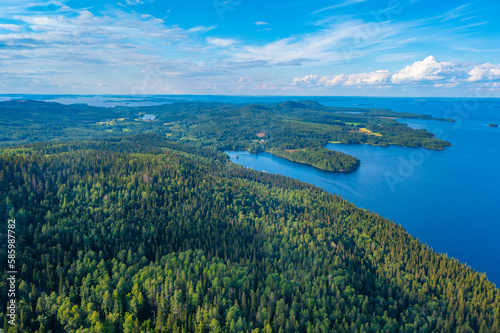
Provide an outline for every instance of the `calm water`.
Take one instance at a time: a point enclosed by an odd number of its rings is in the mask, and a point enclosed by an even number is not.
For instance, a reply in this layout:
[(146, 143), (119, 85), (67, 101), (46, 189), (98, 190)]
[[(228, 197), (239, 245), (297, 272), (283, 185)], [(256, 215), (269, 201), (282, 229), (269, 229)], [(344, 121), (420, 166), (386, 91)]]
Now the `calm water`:
[[(375, 147), (367, 145), (328, 144), (327, 148), (350, 154), (361, 159), (362, 165), (356, 172), (349, 174), (338, 174), (321, 171), (309, 166), (291, 162), (268, 154), (251, 155), (246, 152), (229, 152), (232, 161), (258, 170), (285, 175), (316, 185), (332, 193), (338, 194), (359, 206), (376, 212), (400, 224), (413, 235), (439, 252), (447, 253), (481, 272), (485, 272), (494, 283), (500, 285), (500, 135), (500, 129), (487, 127), (488, 123), (500, 123), (500, 100), (483, 100), (479, 104), (467, 103), (467, 114), (450, 113), (446, 116), (457, 119), (455, 123), (432, 121), (404, 121), (413, 128), (424, 128), (439, 135), (454, 144), (443, 152), (394, 146), (386, 147)], [(389, 108), (396, 111), (430, 114), (436, 117), (443, 117), (449, 108), (462, 105), (461, 100), (431, 99), (433, 100), (363, 98), (363, 103), (370, 107)], [(359, 101), (339, 99), (325, 104), (341, 106), (358, 106)]]
[[(337, 174), (318, 170), (312, 167), (278, 158), (266, 153), (254, 155), (244, 152), (229, 152), (232, 161), (258, 170), (285, 175), (316, 185), (332, 193), (338, 194), (359, 206), (376, 212), (400, 224), (413, 235), (439, 252), (447, 253), (481, 272), (485, 272), (492, 281), (500, 286), (500, 128), (489, 128), (488, 123), (500, 123), (500, 99), (467, 100), (438, 98), (377, 98), (355, 97), (292, 97), (203, 96), (184, 96), (13, 96), (41, 100), (54, 101), (66, 104), (83, 103), (96, 106), (135, 105), (155, 105), (183, 101), (215, 101), (237, 103), (272, 103), (290, 100), (316, 100), (325, 105), (333, 106), (386, 108), (396, 111), (409, 112), (456, 119), (455, 123), (413, 120), (404, 122), (414, 128), (424, 128), (451, 142), (453, 146), (441, 151), (434, 151), (393, 146), (384, 148), (361, 145), (328, 144), (328, 148), (353, 155), (361, 159), (362, 165), (356, 172), (349, 174)], [(0, 96), (1, 100), (12, 96)]]

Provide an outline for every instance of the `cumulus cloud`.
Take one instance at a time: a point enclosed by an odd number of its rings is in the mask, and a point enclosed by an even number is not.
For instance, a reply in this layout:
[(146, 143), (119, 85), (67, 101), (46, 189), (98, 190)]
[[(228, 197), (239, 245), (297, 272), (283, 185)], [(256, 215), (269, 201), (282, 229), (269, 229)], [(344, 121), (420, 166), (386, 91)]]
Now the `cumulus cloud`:
[(500, 65), (487, 64), (477, 65), (472, 68), (464, 64), (458, 63), (437, 61), (432, 55), (423, 60), (415, 62), (398, 71), (394, 72), (387, 70), (378, 70), (374, 72), (354, 74), (342, 74), (330, 76), (321, 76), (314, 74), (310, 74), (303, 77), (293, 79), (292, 86), (317, 86), (321, 87), (342, 86), (396, 85), (413, 84), (432, 84), (432, 86), (442, 88), (454, 88), (462, 83), (480, 81), (489, 82), (500, 81)]
[(320, 85), (329, 86), (333, 86), (340, 85), (344, 83), (348, 80), (348, 76), (343, 74), (334, 76), (326, 77), (321, 77), (317, 78), (317, 84)]
[(429, 56), (422, 61), (418, 61), (410, 65), (408, 65), (403, 69), (393, 75), (391, 81), (394, 83), (421, 81), (432, 81), (450, 78), (462, 74), (463, 76), (463, 70), (456, 64), (449, 62), (438, 62), (433, 56)]
[(294, 78), (292, 84), (293, 85), (314, 85), (318, 83), (319, 76), (314, 74), (309, 74), (311, 75), (307, 75), (301, 78)]
[(379, 71), (369, 73), (353, 74), (349, 76), (347, 81), (345, 81), (344, 85), (360, 85), (364, 84), (369, 85), (379, 84), (383, 84), (387, 83), (387, 80), (391, 77), (391, 73), (386, 70), (377, 70)]
[(500, 65), (495, 65), (487, 63), (485, 64), (476, 66), (471, 70), (470, 70), (468, 74), (469, 76), (467, 80), (472, 82), (481, 81), (495, 81), (500, 80)]
[(331, 76), (308, 75), (302, 78), (295, 78), (292, 83), (292, 85), (324, 86), (326, 87), (343, 85), (345, 86), (368, 85), (376, 85), (387, 84), (393, 74), (386, 70), (379, 70), (375, 72), (355, 74), (347, 75), (343, 74)]

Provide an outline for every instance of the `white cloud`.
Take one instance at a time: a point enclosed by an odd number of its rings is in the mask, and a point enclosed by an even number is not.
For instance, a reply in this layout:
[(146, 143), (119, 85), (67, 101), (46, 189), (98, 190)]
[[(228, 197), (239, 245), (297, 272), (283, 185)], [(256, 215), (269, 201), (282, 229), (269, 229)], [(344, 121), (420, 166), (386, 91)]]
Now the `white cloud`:
[[(201, 26), (184, 29), (175, 25), (167, 26), (152, 16), (134, 12), (128, 12), (118, 8), (114, 8), (92, 13), (88, 10), (77, 10), (58, 5), (33, 10), (18, 6), (6, 15), (0, 11), (0, 18), (16, 19), (19, 23), (0, 26), (0, 36), (0, 41), (5, 47), (0, 48), (0, 57), (2, 64), (0, 71), (2, 82), (17, 82), (11, 89), (31, 89), (37, 91), (36, 86), (45, 87), (45, 91), (62, 92), (92, 92), (101, 83), (111, 91), (129, 94), (134, 86), (146, 87), (146, 93), (161, 92), (165, 84), (151, 84), (158, 81), (168, 82), (169, 78), (180, 78), (187, 81), (192, 76), (214, 74), (215, 68), (204, 67), (205, 59), (190, 60), (180, 71), (172, 59), (183, 59), (185, 55), (203, 54), (204, 49), (198, 41), (205, 39), (199, 35), (216, 28)], [(157, 66), (161, 69), (153, 73), (141, 73), (142, 69), (151, 66)]]
[(344, 84), (348, 79), (348, 76), (347, 76), (343, 74), (339, 74), (341, 75), (337, 75), (329, 77), (322, 77), (318, 78), (317, 83), (317, 85), (331, 86), (335, 86)]
[(8, 30), (11, 31), (20, 32), (22, 29), (22, 27), (18, 25), (10, 24), (0, 24), (0, 29)]
[(292, 84), (293, 85), (313, 85), (317, 84), (320, 77), (319, 76), (314, 74), (309, 74), (311, 75), (306, 75), (305, 77), (299, 78), (294, 78)]
[[(144, 47), (149, 42), (153, 45), (158, 42), (158, 37), (165, 43), (187, 39), (190, 35), (204, 33), (216, 27), (197, 26), (189, 29), (183, 29), (177, 26), (165, 27), (162, 20), (149, 15), (144, 15), (115, 11), (110, 15), (95, 15), (87, 10), (73, 10), (67, 13), (61, 14), (57, 9), (52, 12), (40, 12), (29, 15), (25, 12), (12, 17), (27, 24), (31, 30), (22, 34), (7, 33), (0, 33), (0, 40), (22, 47), (25, 41), (44, 42), (39, 48), (49, 49), (56, 47), (55, 43), (66, 44), (72, 48), (77, 48), (82, 45), (93, 45), (99, 50), (110, 46), (128, 49), (134, 44)], [(131, 41), (124, 44), (123, 40)]]
[(160, 23), (160, 24), (164, 23), (164, 20), (162, 19), (157, 18), (152, 15), (147, 14), (143, 14), (142, 13), (141, 18), (145, 19), (149, 19), (156, 23)]
[(143, 4), (146, 2), (154, 2), (154, 0), (126, 0), (126, 3), (131, 6), (133, 6)]
[[(79, 87), (88, 87), (92, 93), (102, 91), (93, 89), (101, 83), (111, 91), (130, 94), (130, 87), (140, 86), (139, 92), (156, 93), (215, 92), (219, 93), (252, 92), (252, 88), (272, 90), (276, 93), (288, 89), (307, 94), (312, 91), (329, 92), (327, 87), (338, 87), (335, 92), (365, 91), (376, 94), (380, 88), (395, 87), (394, 91), (408, 91), (426, 85), (432, 92), (434, 87), (445, 89), (459, 85), (470, 87), (477, 81), (489, 87), (498, 88), (493, 81), (498, 79), (499, 65), (439, 62), (421, 51), (416, 52), (415, 45), (425, 40), (434, 48), (433, 40), (443, 44), (457, 33), (428, 27), (427, 21), (384, 20), (366, 21), (345, 15), (337, 15), (329, 20), (311, 22), (309, 32), (290, 35), (278, 40), (267, 34), (257, 42), (246, 41), (240, 37), (222, 36), (210, 33), (216, 26), (199, 26), (189, 27), (167, 24), (154, 16), (140, 12), (136, 6), (132, 9), (109, 6), (88, 7), (88, 10), (74, 9), (60, 3), (44, 1), (44, 6), (40, 7), (41, 2), (6, 0), (8, 5), (0, 6), (0, 19), (13, 24), (0, 24), (0, 43), (6, 47), (0, 48), (0, 76), (2, 83), (18, 82), (14, 89), (23, 89), (25, 81), (32, 91), (36, 91), (35, 79), (50, 87), (63, 87), (68, 93), (83, 92)], [(257, 31), (269, 29), (271, 25), (255, 18), (253, 22)], [(459, 21), (451, 14), (446, 17), (432, 18), (433, 23)], [(352, 5), (363, 1), (339, 0), (341, 6)], [(129, 0), (127, 4), (138, 5), (151, 0)], [(335, 73), (331, 70), (335, 68), (343, 68)], [(234, 84), (241, 78), (245, 79), (238, 84)], [(334, 8), (327, 14), (335, 14)], [(422, 60), (411, 64), (415, 59)], [(398, 90), (400, 85), (406, 88)]]
[(372, 25), (359, 20), (351, 20), (328, 26), (312, 33), (296, 35), (269, 43), (262, 46), (258, 45), (250, 45), (244, 46), (240, 52), (234, 53), (234, 57), (238, 59), (255, 60), (265, 60), (271, 63), (282, 63), (292, 61), (296, 59), (309, 59), (313, 61), (317, 61), (316, 65), (338, 62), (345, 62), (362, 56), (371, 52), (370, 47), (376, 45), (384, 45), (386, 47), (383, 42), (390, 36), (394, 36), (399, 33), (401, 26), (396, 23), (390, 26), (382, 24), (376, 26), (376, 30)]
[(301, 77), (293, 79), (291, 86), (315, 86), (319, 87), (342, 86), (397, 85), (420, 84), (432, 84), (432, 86), (440, 88), (453, 88), (459, 85), (467, 82), (482, 81), (492, 82), (500, 80), (500, 65), (485, 64), (474, 66), (471, 70), (466, 69), (471, 67), (460, 63), (446, 62), (439, 62), (433, 56), (429, 56), (422, 61), (415, 62), (396, 72), (391, 72), (388, 70), (378, 70), (374, 72), (354, 74), (342, 74), (330, 76), (320, 76), (315, 74), (311, 74)]
[(368, 73), (355, 74), (349, 75), (348, 80), (343, 85), (367, 85), (382, 84), (386, 84), (388, 80), (391, 76), (390, 72), (386, 70), (377, 70), (379, 71)]
[(433, 86), (437, 88), (454, 88), (460, 85), (460, 82), (451, 82), (453, 83), (448, 83), (434, 84)]
[(265, 83), (260, 86), (256, 87), (254, 90), (260, 89), (263, 90), (276, 90), (277, 88), (272, 82), (270, 83)]
[(392, 82), (395, 83), (418, 81), (431, 81), (446, 79), (463, 73), (459, 65), (449, 62), (438, 62), (433, 56), (429, 56), (422, 61), (418, 61), (410, 65), (408, 65), (403, 69), (396, 73), (392, 77)]
[(470, 70), (468, 74), (469, 76), (467, 80), (472, 82), (479, 81), (493, 81), (500, 80), (500, 65), (495, 65), (487, 63), (485, 64), (476, 66), (471, 70)]
[(212, 30), (216, 28), (218, 26), (214, 25), (211, 25), (213, 26), (207, 26), (209, 27), (203, 26), (198, 26), (191, 28), (186, 31), (189, 33), (204, 33)]
[(323, 86), (327, 87), (332, 86), (338, 86), (342, 85), (346, 86), (369, 85), (380, 85), (389, 83), (392, 73), (386, 70), (379, 70), (375, 72), (355, 74), (347, 75), (343, 74), (331, 76), (308, 75), (302, 78), (295, 78), (291, 84), (295, 86), (299, 85), (318, 86)]
[(217, 46), (222, 47), (226, 47), (237, 43), (237, 41), (233, 39), (228, 39), (212, 37), (208, 37), (206, 40), (208, 43)]
[(437, 17), (442, 18), (443, 22), (462, 17), (465, 15), (470, 15), (471, 11), (469, 7), (473, 4), (469, 3), (469, 4), (462, 5), (451, 10)]

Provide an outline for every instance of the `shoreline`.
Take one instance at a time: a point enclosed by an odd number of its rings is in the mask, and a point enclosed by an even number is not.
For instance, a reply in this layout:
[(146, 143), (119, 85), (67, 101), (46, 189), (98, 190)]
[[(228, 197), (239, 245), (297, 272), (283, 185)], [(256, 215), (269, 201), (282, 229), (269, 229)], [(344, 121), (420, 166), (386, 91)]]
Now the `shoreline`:
[[(322, 168), (314, 165), (315, 164), (310, 163), (293, 160), (281, 155), (275, 154), (272, 151), (268, 150), (262, 151), (276, 157), (282, 158), (286, 160), (291, 162), (298, 163), (311, 166), (319, 170), (336, 173), (345, 173), (345, 174), (354, 172), (358, 169), (361, 164), (361, 162), (356, 169), (352, 171), (340, 170), (331, 170)], [(251, 153), (247, 150), (242, 150), (249, 153), (253, 155), (253, 153)], [(258, 152), (254, 154), (258, 155), (263, 152)]]
[[(429, 148), (422, 146), (418, 147), (408, 146), (404, 146), (396, 144), (390, 144), (384, 145), (369, 143), (357, 143), (353, 144), (345, 143), (337, 141), (328, 141), (328, 143), (333, 144), (353, 145), (361, 145), (361, 144), (365, 145), (369, 145), (375, 147), (382, 147), (386, 148), (390, 146), (394, 146), (406, 148), (412, 148), (416, 149), (421, 148), (432, 150), (444, 151), (446, 149), (444, 148)], [(450, 147), (453, 145), (451, 144), (447, 146), (445, 147)]]

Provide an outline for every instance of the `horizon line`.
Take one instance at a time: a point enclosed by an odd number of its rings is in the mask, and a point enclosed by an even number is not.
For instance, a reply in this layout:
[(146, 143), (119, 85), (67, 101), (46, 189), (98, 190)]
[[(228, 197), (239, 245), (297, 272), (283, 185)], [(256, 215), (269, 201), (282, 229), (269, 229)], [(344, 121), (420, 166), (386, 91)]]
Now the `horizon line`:
[(154, 97), (177, 96), (196, 96), (200, 97), (207, 96), (234, 97), (310, 97), (331, 98), (335, 97), (358, 98), (444, 98), (457, 99), (466, 98), (489, 99), (500, 99), (500, 97), (488, 96), (490, 97), (483, 97), (470, 95), (457, 97), (458, 96), (382, 96), (360, 95), (246, 95), (224, 94), (153, 94), (149, 95), (123, 94), (72, 94), (68, 93), (64, 94), (52, 94), (44, 93), (40, 94), (32, 93), (1, 93), (0, 97), (11, 97), (34, 96), (69, 96), (96, 97), (104, 97), (108, 96), (119, 97)]

